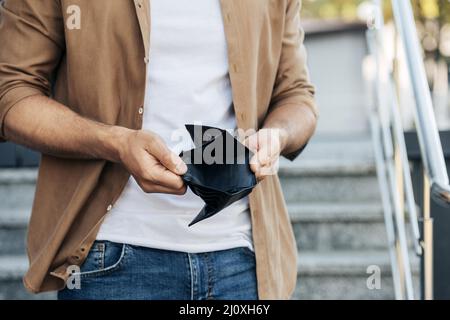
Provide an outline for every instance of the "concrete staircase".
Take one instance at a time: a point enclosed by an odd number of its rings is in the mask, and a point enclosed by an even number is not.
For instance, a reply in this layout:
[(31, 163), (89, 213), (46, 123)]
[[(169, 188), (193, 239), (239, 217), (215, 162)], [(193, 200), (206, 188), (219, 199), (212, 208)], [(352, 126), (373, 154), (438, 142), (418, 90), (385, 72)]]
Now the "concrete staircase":
[[(298, 285), (294, 298), (299, 299), (393, 299), (393, 292), (386, 241), (386, 237), (370, 141), (368, 138), (336, 139), (315, 139), (296, 162), (281, 161), (280, 175), (299, 249), (299, 276)], [(25, 254), (25, 239), (37, 171), (33, 169), (7, 170), (0, 170), (0, 299), (50, 299), (56, 297), (53, 293), (41, 295), (31, 295), (26, 292), (21, 283), (21, 278), (27, 267), (27, 260)], [(366, 285), (368, 267), (375, 265), (381, 269), (381, 290), (369, 290)], [(417, 276), (417, 260), (414, 270)]]
[[(394, 299), (394, 294), (387, 245), (387, 241), (371, 144), (369, 138), (335, 139), (318, 139), (314, 141), (300, 158), (293, 163), (281, 162), (280, 175), (299, 250), (298, 283), (294, 298), (299, 299)], [(368, 290), (366, 282), (368, 277), (367, 270), (368, 266), (377, 266), (381, 272), (381, 290)], [(417, 284), (418, 260), (413, 256)]]
[(26, 272), (28, 265), (25, 246), (26, 233), (34, 192), (37, 171), (34, 169), (2, 169), (0, 172), (0, 300), (9, 299), (51, 299), (55, 297), (55, 293), (50, 293), (35, 295), (29, 294), (24, 288), (22, 284), (22, 276)]

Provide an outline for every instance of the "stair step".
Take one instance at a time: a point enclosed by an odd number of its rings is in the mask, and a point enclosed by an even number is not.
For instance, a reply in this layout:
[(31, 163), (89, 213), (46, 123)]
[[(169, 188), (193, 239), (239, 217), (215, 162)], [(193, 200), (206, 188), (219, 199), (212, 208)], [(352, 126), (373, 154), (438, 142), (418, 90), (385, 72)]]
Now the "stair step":
[(336, 250), (365, 249), (369, 250), (378, 249), (386, 249), (387, 244), (386, 235), (382, 212), (380, 206), (376, 204), (344, 204), (340, 203), (335, 205), (331, 204), (312, 203), (301, 205), (289, 205), (288, 208), (293, 226), (295, 236), (299, 250), (314, 250), (325, 251)]
[(8, 280), (12, 279), (14, 280), (21, 279), (28, 267), (28, 262), (26, 256), (22, 255), (4, 255), (0, 257), (0, 281)]
[(8, 210), (20, 208), (31, 208), (34, 196), (35, 186), (37, 175), (37, 169), (0, 169), (0, 201), (2, 210)]
[(295, 177), (326, 176), (324, 177), (335, 176), (351, 176), (372, 175), (376, 174), (375, 162), (367, 160), (348, 159), (344, 160), (336, 159), (305, 159), (299, 158), (293, 162), (283, 159), (280, 161), (279, 174), (282, 178), (286, 176)]
[[(299, 276), (298, 281), (297, 288), (294, 294), (294, 299), (335, 299), (339, 300), (356, 299), (394, 299), (394, 292), (388, 252), (379, 250), (377, 251), (351, 251), (311, 252), (306, 251), (299, 254), (298, 273)], [(367, 287), (367, 278), (373, 274), (367, 272), (369, 266), (375, 266), (379, 268), (380, 272), (381, 288), (372, 290)], [(419, 297), (419, 261), (417, 257), (412, 256), (412, 263), (414, 286), (416, 293), (416, 297)]]
[(367, 223), (383, 221), (382, 206), (378, 203), (336, 203), (336, 204), (317, 202), (318, 203), (310, 202), (311, 203), (297, 204), (289, 204), (288, 209), (292, 223), (311, 222), (321, 223), (326, 222), (367, 222)]
[(322, 202), (355, 202), (359, 203), (367, 201), (375, 202), (380, 200), (375, 164), (370, 136), (346, 138), (321, 137), (317, 136), (310, 143), (302, 154), (293, 163), (285, 159), (280, 160), (279, 175), (287, 203)]
[(0, 185), (17, 184), (34, 184), (37, 179), (38, 170), (35, 168), (29, 168), (25, 169), (21, 168), (22, 169), (0, 169)]
[(339, 176), (328, 176), (302, 177), (281, 177), (281, 183), (285, 199), (288, 204), (311, 202), (327, 202), (331, 203), (348, 202), (371, 202), (380, 201), (379, 191), (376, 177), (371, 175), (357, 176)]
[[(327, 252), (305, 251), (300, 251), (298, 260), (298, 271), (300, 276), (342, 275), (355, 275), (366, 274), (367, 267), (375, 265), (380, 267), (382, 273), (391, 275), (389, 255), (387, 250), (337, 250)], [(409, 253), (412, 260), (413, 272), (417, 274), (419, 271), (419, 261), (416, 255)]]
[(344, 162), (336, 160), (299, 160), (289, 163), (283, 160), (280, 164), (279, 174), (285, 198), (288, 203), (321, 202), (335, 203), (344, 202), (371, 202), (380, 201), (379, 191), (374, 162), (365, 161), (351, 161), (349, 160)]
[(7, 208), (0, 207), (0, 228), (11, 228), (9, 229), (18, 228), (23, 228), (27, 226), (31, 213), (31, 206), (29, 207)]
[(38, 294), (31, 294), (25, 289), (22, 283), (22, 278), (28, 267), (28, 262), (26, 256), (20, 255), (4, 255), (0, 257), (0, 300), (20, 299), (18, 300), (26, 299), (28, 300), (37, 299), (41, 300), (56, 299), (56, 292), (50, 292)]
[(10, 209), (0, 208), (0, 255), (22, 254), (26, 254), (26, 232), (31, 209), (20, 208)]
[(364, 135), (347, 137), (339, 135), (334, 136), (316, 134), (312, 139), (308, 145), (299, 157), (298, 159), (302, 161), (319, 160), (335, 161), (344, 162), (348, 161), (373, 162), (374, 160), (372, 139), (370, 135)]

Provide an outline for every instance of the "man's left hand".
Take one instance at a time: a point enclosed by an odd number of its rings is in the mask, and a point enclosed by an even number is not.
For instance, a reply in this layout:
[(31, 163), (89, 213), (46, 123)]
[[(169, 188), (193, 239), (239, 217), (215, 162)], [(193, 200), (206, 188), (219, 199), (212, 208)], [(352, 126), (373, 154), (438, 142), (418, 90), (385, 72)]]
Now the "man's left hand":
[(279, 158), (287, 142), (287, 132), (283, 129), (266, 128), (260, 130), (256, 133), (246, 138), (244, 143), (254, 154), (250, 161), (251, 170), (254, 172), (259, 182), (266, 177), (278, 173), (279, 162)]

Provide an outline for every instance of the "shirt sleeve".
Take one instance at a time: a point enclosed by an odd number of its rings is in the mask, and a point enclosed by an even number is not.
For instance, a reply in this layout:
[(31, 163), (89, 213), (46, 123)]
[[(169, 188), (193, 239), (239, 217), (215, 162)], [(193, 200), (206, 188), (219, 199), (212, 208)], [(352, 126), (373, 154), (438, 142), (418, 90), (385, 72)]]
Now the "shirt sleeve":
[(4, 120), (7, 113), (13, 106), (23, 99), (33, 95), (41, 95), (50, 96), (52, 76), (60, 62), (64, 47), (64, 24), (59, 1), (55, 0), (38, 1), (34, 0), (5, 0), (0, 7), (0, 127), (0, 142), (5, 142), (4, 129)]
[[(282, 44), (282, 48), (278, 70), (271, 101), (270, 110), (287, 105), (306, 106), (310, 108), (316, 117), (318, 116), (318, 111), (314, 100), (315, 90), (314, 86), (310, 83), (309, 74), (306, 61), (307, 57), (304, 42), (304, 32), (300, 24), (300, 18), (301, 0), (288, 0)], [(285, 157), (293, 161), (299, 155), (305, 146)]]

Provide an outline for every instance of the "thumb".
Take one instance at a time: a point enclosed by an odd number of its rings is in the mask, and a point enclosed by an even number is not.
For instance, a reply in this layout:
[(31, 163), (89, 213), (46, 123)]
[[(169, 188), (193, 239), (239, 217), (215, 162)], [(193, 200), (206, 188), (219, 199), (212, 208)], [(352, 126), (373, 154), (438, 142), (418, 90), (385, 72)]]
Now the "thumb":
[(172, 172), (178, 175), (182, 175), (186, 173), (187, 169), (186, 165), (181, 158), (170, 150), (163, 142), (156, 138), (152, 143), (150, 148), (151, 150), (151, 154), (165, 167)]
[(258, 150), (258, 135), (257, 133), (245, 138), (245, 139), (243, 144), (249, 149), (253, 152), (256, 153)]

